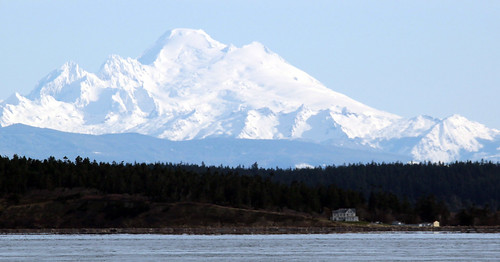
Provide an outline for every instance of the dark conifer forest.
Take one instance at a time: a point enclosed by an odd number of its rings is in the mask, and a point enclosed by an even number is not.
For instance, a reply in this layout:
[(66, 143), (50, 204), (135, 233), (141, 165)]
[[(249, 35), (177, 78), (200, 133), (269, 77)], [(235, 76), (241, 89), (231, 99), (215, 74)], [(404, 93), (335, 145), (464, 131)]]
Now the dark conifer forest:
[(309, 169), (260, 169), (257, 162), (249, 168), (165, 163), (100, 163), (79, 157), (74, 160), (50, 158), (43, 160), (14, 156), (12, 158), (0, 157), (0, 195), (5, 201), (4, 207), (16, 202), (22, 195), (34, 190), (54, 190), (64, 188), (78, 188), (93, 189), (104, 194), (117, 194), (140, 195), (152, 202), (196, 202), (248, 209), (280, 211), (284, 209), (327, 216), (332, 209), (348, 207), (357, 208), (359, 217), (365, 221), (381, 221), (387, 223), (397, 220), (409, 223), (430, 222), (436, 220), (449, 225), (500, 225), (499, 211), (500, 203), (500, 164), (489, 162), (458, 162), (449, 164), (435, 163), (408, 164), (396, 163), (376, 163), (321, 167)]

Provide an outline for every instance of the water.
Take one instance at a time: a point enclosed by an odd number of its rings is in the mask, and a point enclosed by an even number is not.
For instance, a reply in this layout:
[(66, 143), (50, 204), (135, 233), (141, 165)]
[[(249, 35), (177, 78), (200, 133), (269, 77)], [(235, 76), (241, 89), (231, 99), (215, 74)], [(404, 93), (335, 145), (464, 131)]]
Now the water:
[(0, 261), (147, 261), (500, 261), (500, 234), (426, 233), (401, 233), (392, 233), (297, 235), (129, 235), (125, 234), (105, 235), (0, 235)]

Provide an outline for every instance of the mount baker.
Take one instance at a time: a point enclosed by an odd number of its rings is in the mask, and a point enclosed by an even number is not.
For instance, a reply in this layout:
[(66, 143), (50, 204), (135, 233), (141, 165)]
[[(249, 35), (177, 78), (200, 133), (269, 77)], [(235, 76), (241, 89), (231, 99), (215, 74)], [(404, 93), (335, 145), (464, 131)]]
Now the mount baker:
[[(192, 141), (186, 149), (184, 162), (200, 161), (193, 155), (218, 145), (233, 146), (233, 151), (252, 147), (252, 142), (260, 146), (268, 140), (278, 143), (268, 150), (280, 148), (279, 143), (296, 146), (282, 146), (295, 152), (282, 152), (282, 156), (303, 151), (311, 155), (320, 147), (331, 153), (332, 163), (325, 156), (319, 157), (324, 163), (297, 162), (287, 164), (330, 164), (335, 162), (386, 161), (436, 161), (448, 162), (458, 160), (500, 160), (500, 132), (455, 114), (442, 120), (423, 115), (408, 119), (372, 108), (326, 87), (309, 75), (293, 66), (258, 42), (239, 47), (218, 42), (201, 30), (175, 29), (166, 33), (148, 50), (136, 59), (112, 55), (102, 66), (98, 73), (87, 72), (71, 61), (42, 79), (31, 93), (25, 96), (16, 93), (0, 104), (0, 137), (14, 139), (19, 147), (36, 134), (40, 135), (50, 129), (60, 131), (58, 136), (46, 136), (53, 140), (66, 136), (80, 134), (88, 139), (95, 137), (95, 143), (107, 143), (98, 135), (129, 133), (137, 133), (151, 138), (149, 145), (142, 145), (143, 155), (162, 144), (157, 141), (181, 142)], [(72, 142), (74, 154), (86, 153), (93, 157), (111, 152), (98, 152), (87, 145), (78, 144), (78, 140)], [(24, 152), (16, 152), (16, 144), (0, 142), (0, 153), (30, 154), (28, 146)], [(42, 138), (39, 142), (50, 147), (43, 150), (46, 154), (57, 153), (51, 141)], [(242, 159), (251, 155), (240, 152), (242, 163), (253, 162), (257, 159)], [(220, 159), (212, 160), (223, 162), (228, 156), (219, 151)], [(130, 159), (115, 152), (115, 160)], [(17, 132), (9, 132), (6, 128), (15, 125)], [(244, 140), (245, 147), (234, 146)], [(150, 159), (150, 161), (169, 161), (169, 159)], [(217, 144), (210, 147), (208, 141), (212, 141)], [(15, 138), (9, 137), (14, 133), (18, 134)]]

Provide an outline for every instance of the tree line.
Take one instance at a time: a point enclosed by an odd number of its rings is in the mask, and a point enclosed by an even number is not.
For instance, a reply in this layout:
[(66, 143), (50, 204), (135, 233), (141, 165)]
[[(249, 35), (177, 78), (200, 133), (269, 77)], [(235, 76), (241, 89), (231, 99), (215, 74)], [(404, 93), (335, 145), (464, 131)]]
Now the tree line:
[(397, 163), (389, 164), (358, 164), (307, 169), (267, 169), (259, 168), (257, 163), (248, 168), (165, 163), (107, 163), (92, 161), (78, 157), (73, 161), (66, 159), (59, 160), (52, 157), (42, 160), (16, 156), (10, 157), (0, 157), (0, 193), (3, 197), (14, 198), (31, 190), (40, 189), (52, 190), (58, 188), (92, 188), (106, 194), (142, 194), (152, 201), (165, 202), (178, 202), (182, 201), (203, 202), (242, 208), (279, 210), (288, 209), (304, 212), (328, 214), (329, 210), (346, 207), (355, 207), (363, 220), (389, 222), (397, 220), (409, 223), (427, 222), (438, 220), (445, 224), (498, 224), (498, 207), (500, 179), (500, 165), (489, 162), (458, 162), (450, 165), (425, 163), (414, 165)]

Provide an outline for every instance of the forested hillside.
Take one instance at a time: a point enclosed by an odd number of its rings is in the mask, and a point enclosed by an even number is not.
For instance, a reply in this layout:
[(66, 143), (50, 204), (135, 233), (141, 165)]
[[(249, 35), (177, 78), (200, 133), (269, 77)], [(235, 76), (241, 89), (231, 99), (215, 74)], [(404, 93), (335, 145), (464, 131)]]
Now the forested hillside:
[(78, 157), (74, 161), (52, 159), (38, 160), (15, 156), (11, 158), (0, 157), (0, 177), (1, 213), (20, 202), (23, 196), (35, 190), (49, 191), (80, 188), (95, 191), (101, 194), (118, 194), (144, 197), (143, 202), (130, 206), (119, 206), (114, 217), (131, 213), (137, 215), (148, 210), (148, 203), (166, 203), (193, 202), (248, 209), (277, 211), (290, 210), (301, 212), (328, 215), (329, 210), (345, 207), (356, 207), (362, 220), (389, 222), (399, 220), (409, 223), (438, 220), (446, 224), (498, 224), (497, 210), (500, 197), (500, 165), (492, 163), (456, 163), (448, 165), (440, 164), (365, 164), (309, 169), (260, 169), (256, 163), (250, 168), (160, 163), (151, 164), (137, 163), (99, 163)]

